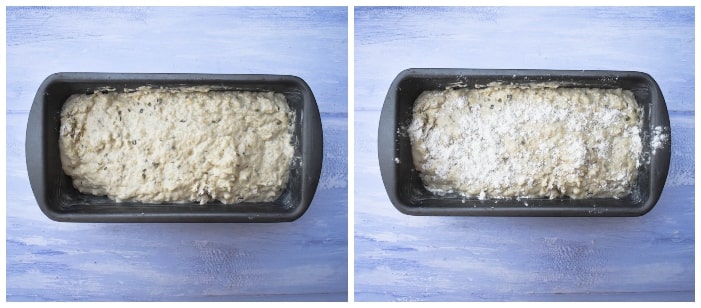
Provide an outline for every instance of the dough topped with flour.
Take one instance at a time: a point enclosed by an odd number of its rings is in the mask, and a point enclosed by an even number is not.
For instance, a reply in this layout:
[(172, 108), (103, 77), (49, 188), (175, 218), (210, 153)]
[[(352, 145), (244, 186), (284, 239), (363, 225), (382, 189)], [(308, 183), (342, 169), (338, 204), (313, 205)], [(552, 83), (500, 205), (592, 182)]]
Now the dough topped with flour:
[(275, 200), (287, 185), (290, 164), (294, 151), (291, 141), (291, 125), (294, 117), (283, 94), (270, 92), (215, 91), (199, 88), (185, 89), (150, 89), (146, 88), (126, 93), (113, 92), (71, 96), (62, 108), (59, 144), (63, 171), (72, 178), (74, 187), (82, 193), (107, 196), (115, 201), (135, 201), (148, 203), (197, 201), (204, 204), (212, 200), (218, 200), (226, 204), (245, 202), (265, 202)]
[(437, 194), (456, 193), (466, 197), (489, 198), (536, 198), (540, 197), (559, 198), (620, 198), (629, 194), (636, 182), (642, 147), (640, 132), (640, 109), (631, 91), (619, 89), (603, 89), (540, 87), (491, 86), (479, 89), (450, 89), (442, 91), (424, 91), (415, 101), (412, 120), (407, 130), (412, 144), (413, 163), (427, 189)]

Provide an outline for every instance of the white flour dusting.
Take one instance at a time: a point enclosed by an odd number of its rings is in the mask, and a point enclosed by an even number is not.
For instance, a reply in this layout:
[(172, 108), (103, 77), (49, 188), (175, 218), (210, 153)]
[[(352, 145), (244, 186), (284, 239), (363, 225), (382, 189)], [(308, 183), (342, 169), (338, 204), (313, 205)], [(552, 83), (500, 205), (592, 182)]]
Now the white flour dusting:
[(651, 148), (653, 156), (657, 150), (661, 148), (667, 144), (669, 140), (669, 134), (666, 127), (658, 126), (654, 127), (650, 143)]
[(428, 190), (438, 194), (457, 193), (466, 197), (491, 198), (569, 197), (573, 198), (622, 197), (629, 194), (636, 179), (642, 145), (640, 135), (640, 111), (632, 92), (616, 89), (487, 87), (482, 89), (451, 89), (443, 91), (426, 91), (419, 96), (414, 106), (412, 122), (407, 130), (411, 140), (414, 164)]

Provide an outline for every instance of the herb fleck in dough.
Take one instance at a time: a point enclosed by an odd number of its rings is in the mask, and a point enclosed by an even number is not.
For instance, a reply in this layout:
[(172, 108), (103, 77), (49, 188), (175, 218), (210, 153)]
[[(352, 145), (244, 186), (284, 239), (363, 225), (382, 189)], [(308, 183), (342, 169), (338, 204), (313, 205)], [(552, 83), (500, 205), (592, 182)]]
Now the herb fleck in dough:
[(203, 204), (215, 199), (228, 204), (248, 201), (262, 202), (275, 200), (287, 184), (290, 163), (293, 155), (290, 129), (292, 114), (284, 96), (274, 92), (246, 92), (191, 90), (162, 90), (141, 89), (128, 93), (98, 93), (91, 95), (72, 95), (62, 108), (59, 144), (63, 171), (72, 178), (74, 187), (83, 193), (106, 196), (117, 201), (137, 201), (149, 203), (198, 201)]
[(557, 197), (586, 198), (608, 197), (619, 198), (629, 194), (636, 179), (642, 145), (640, 135), (640, 110), (632, 92), (618, 89), (488, 87), (481, 89), (455, 89), (423, 92), (415, 102), (412, 121), (408, 129), (415, 167), (428, 190), (438, 194), (457, 193), (467, 197), (488, 198)]

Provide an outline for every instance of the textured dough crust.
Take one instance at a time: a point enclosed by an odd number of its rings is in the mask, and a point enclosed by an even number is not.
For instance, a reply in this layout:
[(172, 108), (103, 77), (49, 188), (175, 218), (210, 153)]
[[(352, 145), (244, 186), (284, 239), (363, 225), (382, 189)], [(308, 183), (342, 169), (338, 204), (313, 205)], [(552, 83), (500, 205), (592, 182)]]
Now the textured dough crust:
[(284, 96), (274, 92), (241, 92), (173, 89), (169, 90), (142, 89), (129, 93), (96, 93), (92, 95), (72, 95), (62, 108), (59, 144), (63, 171), (72, 178), (74, 186), (82, 193), (107, 196), (115, 201), (136, 201), (149, 203), (198, 201), (203, 204), (211, 200), (218, 200), (227, 204), (249, 201), (262, 202), (275, 200), (287, 184), (290, 164), (294, 152), (291, 142), (291, 130), (292, 114)]
[(618, 89), (488, 87), (483, 89), (457, 89), (424, 92), (417, 98), (413, 111), (413, 118), (408, 130), (412, 145), (414, 164), (427, 188), (436, 193), (457, 193), (467, 197), (490, 198), (547, 197), (554, 198), (567, 196), (573, 198), (622, 197), (630, 193), (637, 178), (637, 168), (642, 147), (640, 133), (640, 110), (632, 92)]

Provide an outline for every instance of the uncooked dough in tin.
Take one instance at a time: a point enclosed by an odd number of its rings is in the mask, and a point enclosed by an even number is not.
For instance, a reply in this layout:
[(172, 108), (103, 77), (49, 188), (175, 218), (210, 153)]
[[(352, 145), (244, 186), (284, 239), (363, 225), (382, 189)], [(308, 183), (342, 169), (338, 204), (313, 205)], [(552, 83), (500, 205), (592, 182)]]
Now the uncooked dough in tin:
[(74, 187), (83, 193), (106, 196), (117, 201), (133, 201), (149, 203), (195, 201), (204, 204), (212, 200), (218, 200), (226, 204), (245, 202), (265, 202), (275, 200), (287, 185), (290, 163), (294, 152), (291, 140), (292, 113), (283, 94), (270, 92), (214, 91), (203, 89), (145, 89), (124, 93), (113, 92), (71, 96), (62, 108), (59, 144), (63, 171), (72, 178)]
[(413, 163), (427, 189), (438, 194), (457, 193), (466, 197), (489, 198), (534, 198), (538, 197), (603, 198), (607, 197), (620, 198), (630, 193), (636, 180), (642, 146), (640, 134), (640, 109), (631, 91), (617, 89), (606, 89), (490, 86), (482, 89), (456, 89), (423, 92), (415, 102), (412, 121), (407, 130), (412, 144)]

